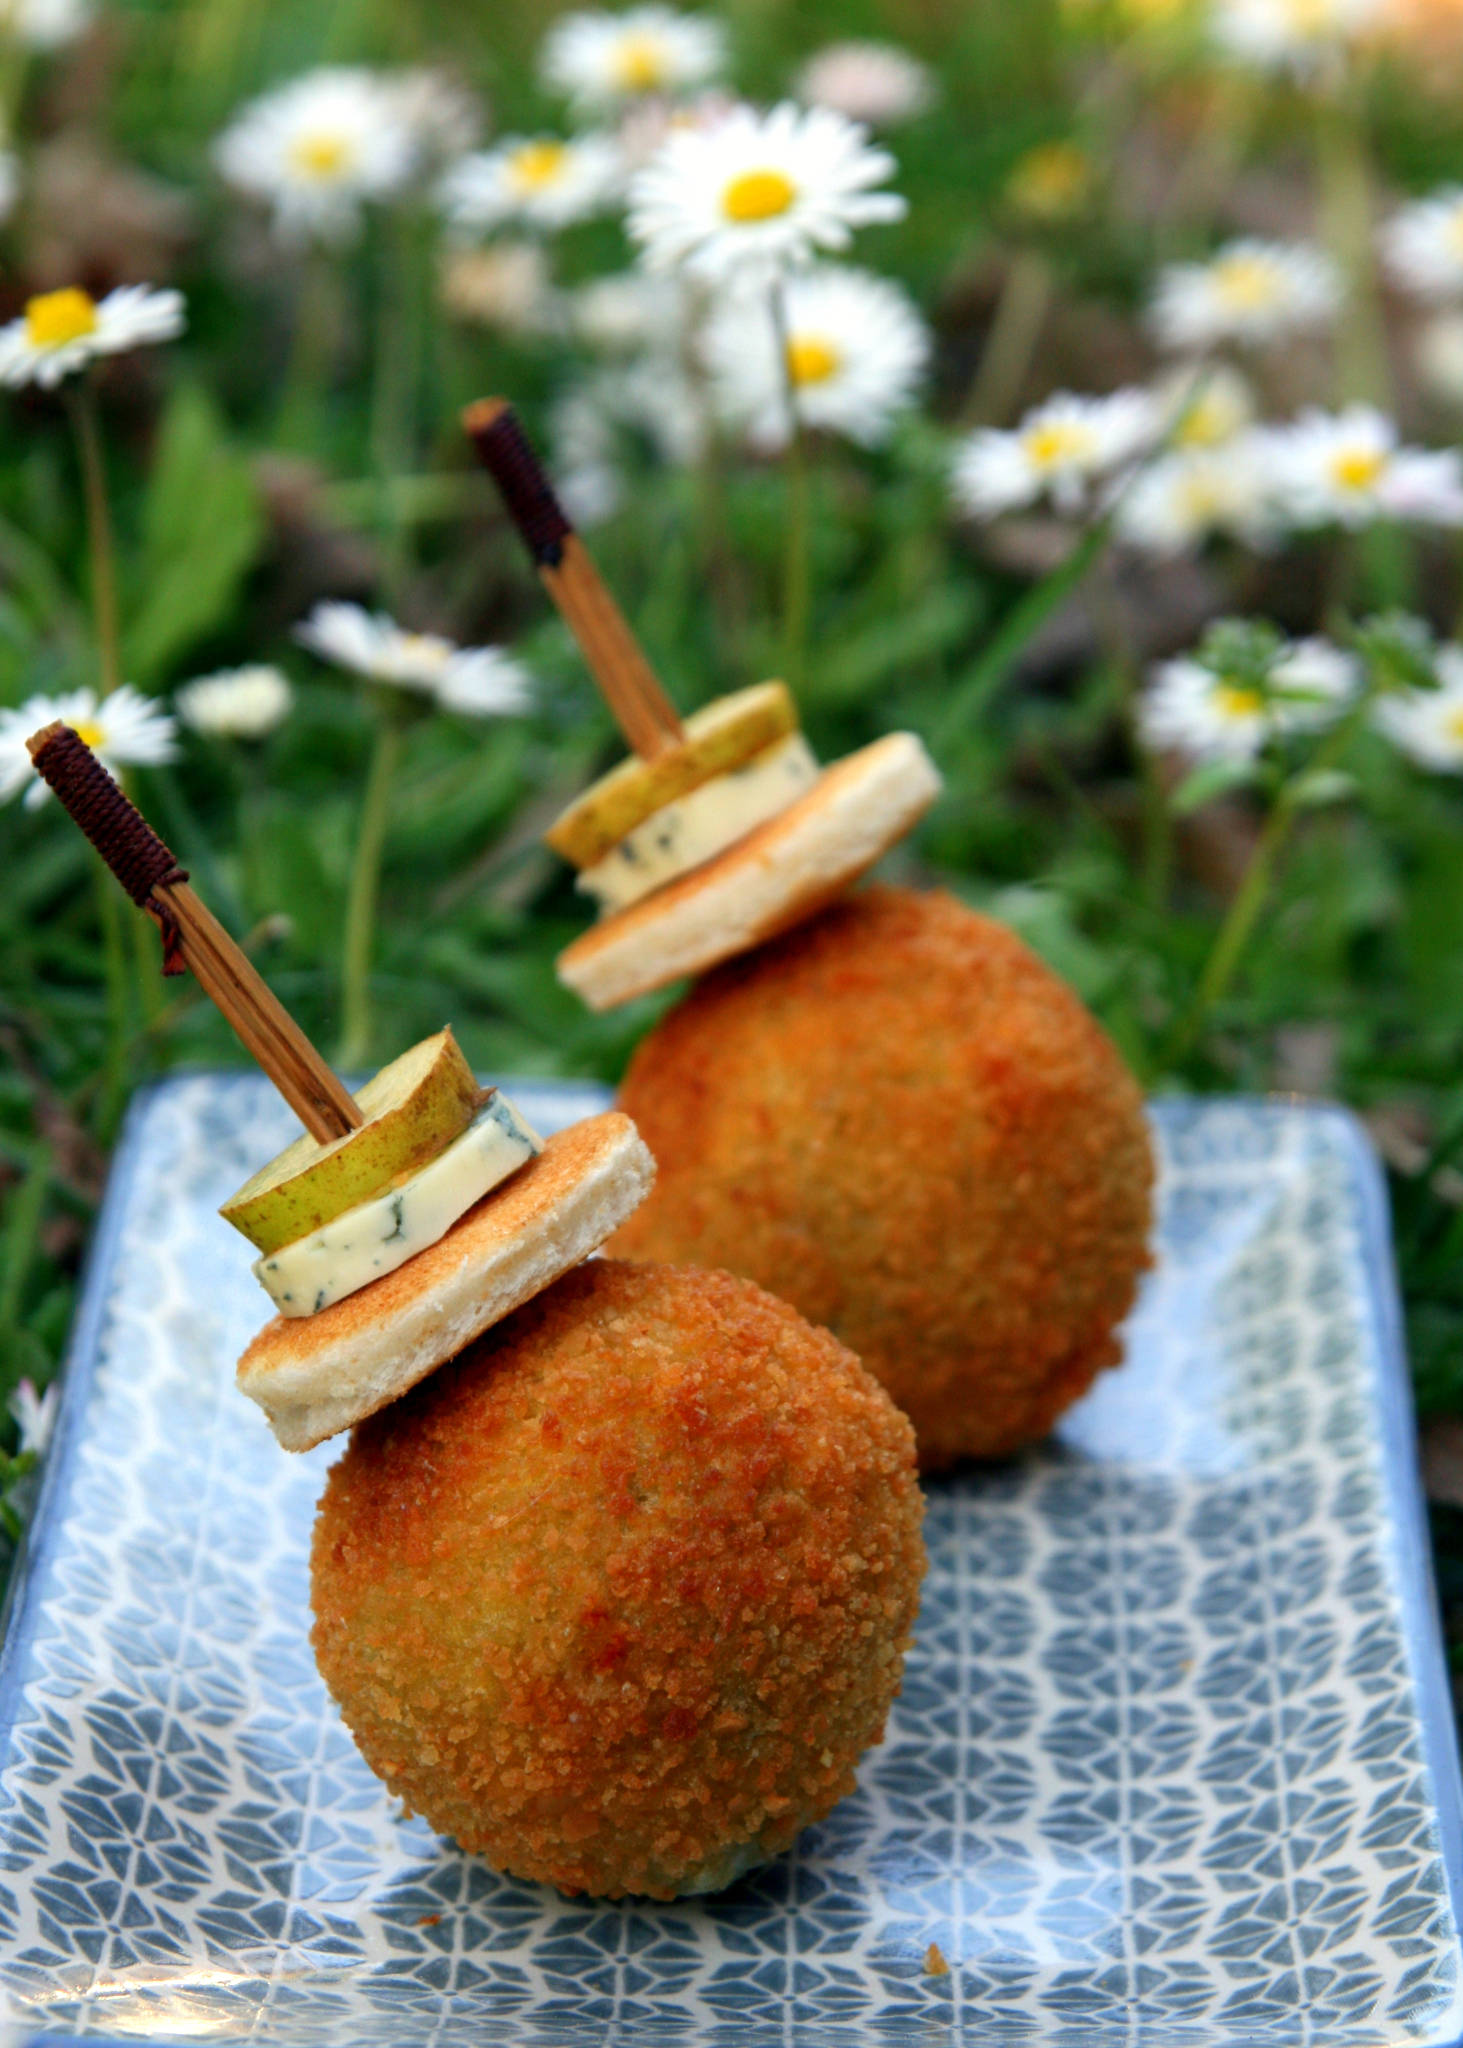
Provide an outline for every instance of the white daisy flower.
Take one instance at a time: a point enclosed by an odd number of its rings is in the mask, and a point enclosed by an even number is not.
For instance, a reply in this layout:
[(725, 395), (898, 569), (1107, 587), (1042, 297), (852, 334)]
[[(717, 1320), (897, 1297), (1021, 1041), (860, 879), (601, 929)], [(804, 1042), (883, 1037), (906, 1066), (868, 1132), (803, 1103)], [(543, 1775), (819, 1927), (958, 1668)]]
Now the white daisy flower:
[(728, 59), (723, 24), (707, 16), (682, 14), (665, 5), (635, 6), (620, 14), (586, 11), (563, 16), (552, 28), (542, 49), (541, 68), (545, 84), (568, 97), (580, 112), (604, 114), (647, 96), (671, 97), (694, 92), (717, 79)]
[(1283, 732), (1316, 731), (1334, 723), (1356, 697), (1363, 677), (1358, 658), (1317, 635), (1293, 641), (1269, 672), (1273, 695), (1270, 710), (1276, 729)]
[(724, 121), (739, 102), (723, 88), (710, 88), (692, 98), (673, 103), (659, 98), (646, 98), (622, 110), (615, 124), (615, 136), (627, 178), (652, 160), (671, 132), (684, 129), (706, 130)]
[(216, 142), (213, 155), (221, 176), (236, 189), (271, 205), (276, 232), (290, 242), (343, 242), (359, 231), (364, 204), (389, 199), (404, 189), (416, 168), (417, 143), (396, 84), (362, 67), (324, 67), (311, 72), (249, 103)]
[(607, 135), (591, 134), (568, 140), (550, 137), (507, 137), (492, 149), (465, 157), (448, 172), (440, 188), (440, 200), (450, 224), (477, 233), (510, 223), (553, 232), (586, 219), (605, 208), (617, 195), (623, 166), (617, 144)]
[(1270, 670), (1270, 695), (1245, 678), (1228, 678), (1191, 656), (1157, 664), (1139, 704), (1139, 726), (1146, 744), (1154, 750), (1180, 753), (1195, 761), (1249, 762), (1279, 733), (1316, 730), (1338, 718), (1355, 695), (1361, 675), (1356, 661), (1320, 638), (1294, 642)]
[(461, 649), (441, 635), (409, 632), (384, 613), (371, 614), (358, 604), (324, 600), (295, 631), (295, 638), (322, 659), (375, 681), (431, 696), (441, 707), (477, 715), (495, 715), (524, 708), (528, 699), (528, 678), (519, 665), (496, 649)]
[(727, 298), (715, 310), (704, 333), (704, 351), (720, 412), (761, 448), (785, 447), (790, 435), (788, 384), (802, 423), (872, 447), (886, 439), (896, 416), (911, 404), (928, 359), (930, 337), (907, 294), (888, 281), (857, 269), (828, 265), (791, 275), (782, 290), (786, 324), (786, 366), (780, 363), (777, 336), (767, 307), (760, 299)]
[(1333, 317), (1343, 298), (1339, 273), (1331, 259), (1315, 247), (1245, 238), (1226, 244), (1209, 262), (1172, 264), (1159, 273), (1149, 317), (1160, 346), (1201, 353), (1225, 342), (1262, 345), (1290, 334), (1320, 328)]
[(1376, 726), (1398, 749), (1422, 767), (1454, 773), (1463, 772), (1463, 650), (1455, 646), (1440, 649), (1434, 662), (1440, 685), (1437, 689), (1396, 692), (1380, 696), (1372, 715)]
[(1257, 410), (1254, 388), (1243, 375), (1229, 364), (1217, 362), (1197, 366), (1180, 367), (1159, 380), (1154, 397), (1171, 447), (1178, 449), (1215, 449), (1230, 442), (1253, 426)]
[(550, 420), (555, 489), (573, 523), (587, 528), (601, 524), (619, 510), (625, 498), (625, 458), (633, 446), (646, 448), (667, 467), (684, 469), (696, 463), (705, 451), (708, 423), (704, 392), (688, 374), (682, 353), (654, 347), (638, 360), (606, 366), (592, 373), (556, 403)]
[(212, 673), (189, 682), (175, 692), (175, 708), (183, 724), (198, 733), (221, 738), (257, 739), (268, 735), (282, 723), (293, 705), (290, 683), (277, 666), (258, 664)]
[(478, 144), (484, 129), (484, 108), (476, 96), (447, 71), (428, 65), (385, 76), (381, 82), (394, 97), (398, 116), (411, 133), (416, 150), (416, 170), (425, 165), (446, 165)]
[(1233, 537), (1252, 547), (1262, 547), (1273, 535), (1266, 466), (1261, 458), (1264, 442), (1261, 435), (1239, 434), (1216, 446), (1181, 446), (1158, 458), (1136, 478), (1117, 507), (1117, 531), (1129, 544), (1165, 557), (1194, 551), (1213, 536)]
[(897, 46), (875, 41), (851, 40), (829, 45), (809, 58), (799, 75), (795, 95), (806, 104), (819, 105), (875, 128), (901, 123), (923, 112), (934, 99), (933, 73), (915, 57)]
[(765, 115), (739, 106), (709, 129), (676, 129), (630, 184), (629, 232), (652, 270), (684, 269), (713, 283), (739, 274), (770, 275), (808, 261), (817, 250), (844, 249), (859, 225), (902, 218), (907, 206), (899, 195), (872, 190), (896, 168), (887, 152), (869, 145), (865, 130), (829, 108), (800, 109), (786, 102)]
[(522, 338), (545, 332), (552, 325), (556, 304), (545, 248), (539, 239), (505, 239), (481, 248), (453, 248), (444, 254), (440, 278), (441, 303), (453, 317)]
[(185, 325), (184, 301), (180, 292), (137, 285), (118, 287), (98, 303), (81, 288), (68, 287), (30, 298), (21, 317), (0, 328), (0, 384), (15, 387), (33, 383), (48, 389), (100, 357), (175, 338)]
[(1268, 431), (1272, 497), (1277, 513), (1289, 524), (1302, 527), (1335, 524), (1354, 529), (1380, 518), (1450, 526), (1463, 525), (1463, 465), (1456, 450), (1426, 450), (1399, 445), (1396, 423), (1372, 407), (1355, 405), (1336, 415), (1311, 408), (1288, 425)]
[(624, 481), (618, 457), (615, 431), (608, 416), (598, 378), (566, 394), (552, 409), (550, 428), (555, 492), (568, 516), (579, 529), (590, 530), (614, 516), (624, 501)]
[(1379, 236), (1387, 269), (1400, 287), (1429, 302), (1440, 303), (1463, 298), (1463, 184), (1444, 187), (1428, 197), (1400, 208), (1384, 225)]
[(579, 288), (573, 298), (569, 317), (576, 337), (598, 353), (611, 356), (627, 355), (639, 350), (657, 347), (671, 353), (680, 353), (690, 317), (686, 294), (679, 281), (630, 270), (597, 279)]
[(49, 787), (35, 773), (25, 742), (39, 730), (58, 719), (73, 728), (113, 776), (126, 765), (164, 765), (176, 757), (176, 728), (174, 719), (130, 685), (123, 685), (101, 699), (89, 688), (53, 697), (36, 695), (17, 707), (0, 713), (0, 803), (7, 802), (23, 790), (25, 807), (36, 808), (50, 796)]
[(1138, 703), (1138, 726), (1146, 747), (1154, 751), (1178, 753), (1198, 762), (1217, 761), (1244, 763), (1257, 758), (1272, 730), (1263, 693), (1247, 683), (1229, 682), (1192, 657), (1182, 657), (1157, 664)]
[(436, 687), (437, 703), (446, 711), (473, 717), (501, 716), (528, 710), (533, 692), (528, 671), (516, 658), (495, 647), (459, 650), (449, 660)]
[(59, 1383), (54, 1381), (39, 1395), (30, 1378), (22, 1378), (7, 1398), (7, 1410), (19, 1429), (19, 1452), (23, 1455), (31, 1452), (38, 1458), (45, 1454), (53, 1431), (59, 1396)]
[(1220, 48), (1240, 62), (1305, 79), (1337, 68), (1351, 50), (1380, 25), (1392, 0), (1210, 0), (1209, 27)]
[(957, 453), (953, 477), (955, 497), (965, 512), (985, 520), (1029, 505), (1046, 495), (1061, 513), (1074, 514), (1087, 507), (1094, 484), (1124, 467), (1154, 441), (1162, 425), (1152, 393), (1125, 388), (1104, 398), (1060, 392), (1029, 412), (1014, 430), (979, 429), (964, 441)]
[(8, 36), (35, 50), (45, 51), (54, 50), (75, 39), (87, 28), (94, 16), (92, 0), (0, 0), (0, 35)]

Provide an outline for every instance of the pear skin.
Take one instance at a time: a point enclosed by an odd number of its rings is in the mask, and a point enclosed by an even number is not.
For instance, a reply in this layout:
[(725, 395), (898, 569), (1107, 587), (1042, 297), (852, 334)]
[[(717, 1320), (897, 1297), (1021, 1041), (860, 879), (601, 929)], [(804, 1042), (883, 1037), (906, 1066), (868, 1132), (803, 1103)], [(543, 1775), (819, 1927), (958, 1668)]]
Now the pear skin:
[(294, 1242), (388, 1189), (392, 1183), (437, 1156), (465, 1130), (484, 1096), (449, 1028), (415, 1045), (383, 1069), (355, 1097), (365, 1119), (360, 1127), (326, 1145), (304, 1134), (253, 1176), (220, 1210), (220, 1214), (266, 1255)]

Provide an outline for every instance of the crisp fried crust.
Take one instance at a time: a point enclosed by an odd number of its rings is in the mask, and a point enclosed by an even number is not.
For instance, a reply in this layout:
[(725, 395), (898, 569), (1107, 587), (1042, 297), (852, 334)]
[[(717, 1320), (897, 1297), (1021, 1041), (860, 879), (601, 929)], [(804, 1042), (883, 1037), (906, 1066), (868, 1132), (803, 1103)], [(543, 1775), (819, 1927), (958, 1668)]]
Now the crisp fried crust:
[(395, 1270), (311, 1317), (275, 1317), (247, 1347), (236, 1370), (239, 1388), (262, 1406), (285, 1449), (304, 1450), (378, 1410), (596, 1248), (643, 1197), (654, 1177), (654, 1164), (628, 1116), (611, 1112), (584, 1120), (548, 1138), (543, 1151), (466, 1213), (442, 1238)]
[(944, 895), (872, 887), (702, 983), (636, 1051), (620, 1095), (658, 1159), (657, 1190), (608, 1247), (615, 1254), (728, 1267), (782, 1295), (853, 1348), (914, 1421), (925, 1467), (1008, 1452), (1039, 1437), (1120, 1351), (1116, 1333), (1146, 1262), (1153, 1166), (1140, 1094), (1112, 1045), (1073, 993), (1008, 930)]
[(913, 827), (939, 793), (941, 779), (917, 737), (895, 732), (828, 768), (801, 798), (725, 851), (594, 926), (560, 954), (556, 967), (561, 980), (595, 1010), (607, 1009), (685, 975), (698, 974), (806, 919), (838, 896)]
[(850, 1353), (783, 1303), (728, 1275), (596, 1260), (572, 1273), (356, 1433), (325, 1487), (312, 1550), (313, 1642), (321, 1672), (372, 1769), (437, 1828), (500, 1868), (577, 1892), (663, 1896), (716, 1887), (783, 1847), (850, 1789), (858, 1756), (881, 1736), (915, 1615), (924, 1560), (910, 1426)]

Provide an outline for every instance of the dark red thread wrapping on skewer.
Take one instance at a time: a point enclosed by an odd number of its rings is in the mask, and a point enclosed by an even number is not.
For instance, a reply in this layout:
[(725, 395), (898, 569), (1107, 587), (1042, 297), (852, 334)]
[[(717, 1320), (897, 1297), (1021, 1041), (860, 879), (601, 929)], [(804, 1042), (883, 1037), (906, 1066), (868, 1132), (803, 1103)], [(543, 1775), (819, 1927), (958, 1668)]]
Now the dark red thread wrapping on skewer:
[(76, 731), (59, 721), (28, 741), (33, 764), (134, 902), (155, 918), (163, 940), (163, 974), (172, 976), (185, 971), (181, 934), (167, 899), (154, 898), (153, 891), (189, 879), (166, 844), (151, 829)]
[(497, 485), (508, 512), (537, 565), (557, 568), (563, 556), (563, 541), (574, 530), (512, 408), (505, 404), (491, 417), (484, 419), (486, 409), (470, 408), (465, 424), (483, 462)]

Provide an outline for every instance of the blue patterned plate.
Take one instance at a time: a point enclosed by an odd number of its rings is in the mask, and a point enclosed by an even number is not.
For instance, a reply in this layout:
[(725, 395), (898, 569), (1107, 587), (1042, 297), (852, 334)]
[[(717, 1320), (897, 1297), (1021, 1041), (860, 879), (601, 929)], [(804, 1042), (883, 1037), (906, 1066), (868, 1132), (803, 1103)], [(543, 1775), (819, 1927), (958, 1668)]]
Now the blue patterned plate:
[[(1366, 1143), (1342, 1113), (1286, 1104), (1162, 1105), (1155, 1116), (1164, 1159), (1161, 1258), (1132, 1324), (1127, 1365), (1105, 1378), (1040, 1456), (930, 1487), (931, 1574), (902, 1699), (855, 1795), (778, 1863), (710, 1902), (597, 1905), (496, 1876), (400, 1813), (359, 1759), (317, 1680), (307, 1644), (306, 1549), (314, 1502), (334, 1447), (290, 1459), (232, 1387), (232, 1362), (265, 1306), (215, 1203), (288, 1136), (291, 1119), (260, 1078), (199, 1076), (163, 1085), (134, 1108), (98, 1234), (41, 1505), (0, 1661), (0, 1996), (21, 2037), (250, 2042), (259, 2048), (603, 2042), (822, 2048), (872, 2039), (1163, 2048), (1455, 2042), (1463, 2025), (1459, 1772), (1432, 1601), (1382, 1193)], [(596, 1090), (528, 1084), (513, 1091), (536, 1122), (551, 1127), (599, 1105)], [(931, 1942), (951, 1968), (926, 1973)]]

